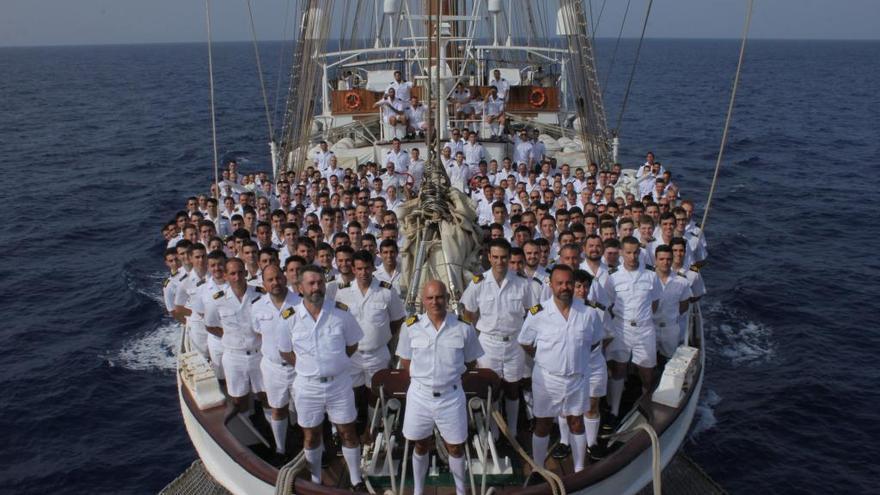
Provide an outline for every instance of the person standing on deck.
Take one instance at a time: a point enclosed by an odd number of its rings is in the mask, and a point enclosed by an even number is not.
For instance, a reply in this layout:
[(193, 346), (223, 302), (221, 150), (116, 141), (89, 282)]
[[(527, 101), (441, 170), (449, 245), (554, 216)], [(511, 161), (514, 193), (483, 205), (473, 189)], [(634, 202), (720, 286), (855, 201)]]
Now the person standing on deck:
[(299, 270), (298, 284), (302, 294), (302, 302), (294, 308), (294, 316), (287, 320), (294, 354), (284, 356), (296, 370), (294, 403), (297, 412), (298, 422), (304, 433), (304, 455), (310, 466), (312, 482), (321, 483), (321, 460), (323, 449), (321, 426), (326, 413), (336, 427), (341, 439), (343, 456), (348, 467), (350, 479), (355, 491), (366, 491), (360, 472), (360, 446), (355, 427), (357, 413), (353, 390), (351, 386), (350, 357), (357, 351), (358, 343), (363, 337), (363, 331), (345, 305), (325, 298), (326, 289), (323, 269), (310, 264)]
[(466, 370), (475, 368), (477, 359), (484, 353), (473, 327), (447, 312), (448, 293), (444, 284), (436, 279), (426, 283), (422, 292), (422, 302), (426, 314), (408, 317), (398, 343), (397, 354), (401, 359), (401, 366), (410, 373), (410, 384), (407, 395), (403, 427), (403, 436), (415, 443), (412, 461), (414, 485), (414, 495), (423, 495), (434, 428), (438, 429), (449, 454), (449, 466), (454, 478), (457, 495), (467, 495), (464, 450), (468, 435), (468, 424), (465, 395), (461, 383), (461, 376)]
[(606, 281), (606, 292), (609, 296), (614, 320), (614, 338), (606, 349), (611, 375), (608, 385), (608, 400), (611, 414), (610, 425), (616, 423), (623, 391), (627, 366), (630, 361), (637, 366), (642, 385), (642, 392), (647, 393), (653, 385), (653, 369), (656, 364), (656, 331), (652, 318), (658, 307), (662, 294), (662, 286), (652, 266), (640, 263), (640, 248), (639, 241), (630, 235), (622, 240), (621, 247), (623, 262), (619, 269), (609, 267), (609, 275)]
[(574, 300), (574, 272), (568, 265), (557, 265), (550, 271), (550, 283), (553, 293), (552, 297), (530, 308), (518, 339), (526, 353), (534, 357), (535, 364), (532, 376), (532, 390), (534, 405), (535, 424), (532, 441), (532, 456), (538, 466), (542, 466), (546, 458), (549, 441), (549, 433), (555, 418), (563, 414), (571, 432), (572, 453), (575, 473), (584, 469), (587, 445), (583, 413), (588, 405), (589, 378), (591, 374), (591, 364), (590, 355), (596, 339), (601, 340), (603, 333), (598, 313), (584, 303)]
[(511, 245), (505, 239), (496, 239), (489, 242), (487, 247), (490, 269), (475, 276), (462, 295), (461, 302), (465, 309), (465, 316), (480, 332), (479, 339), (485, 353), (478, 361), (479, 367), (491, 369), (500, 376), (504, 393), (506, 419), (512, 429), (516, 431), (518, 419), (520, 386), (524, 376), (525, 354), (517, 342), (517, 336), (527, 310), (535, 304), (529, 280), (525, 275), (508, 270)]

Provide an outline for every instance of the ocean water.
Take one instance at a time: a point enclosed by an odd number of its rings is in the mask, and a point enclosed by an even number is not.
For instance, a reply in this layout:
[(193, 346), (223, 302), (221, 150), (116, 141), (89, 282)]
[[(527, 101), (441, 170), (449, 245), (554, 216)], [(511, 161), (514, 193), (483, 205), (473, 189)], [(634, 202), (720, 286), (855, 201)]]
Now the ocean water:
[[(180, 328), (163, 316), (159, 298), (162, 275), (160, 227), (187, 195), (205, 188), (212, 172), (205, 45), (127, 46), (0, 49), (0, 147), (4, 185), (0, 193), (8, 219), (0, 237), (4, 263), (0, 264), (0, 439), (0, 493), (156, 493), (196, 458), (180, 419), (174, 379), (172, 350)], [(731, 137), (707, 229), (712, 263), (705, 269), (708, 352), (705, 389), (686, 451), (730, 493), (876, 493), (880, 470), (878, 331), (880, 263), (876, 255), (878, 191), (880, 42), (750, 42)], [(624, 164), (635, 165), (649, 149), (672, 171), (688, 196), (705, 204), (739, 47), (735, 41), (646, 40), (621, 132)], [(233, 43), (214, 46), (220, 152), (244, 158), (245, 169), (267, 169), (267, 133), (250, 44)], [(615, 126), (634, 42), (624, 41), (605, 97), (610, 124)], [(262, 45), (271, 105), (275, 107), (281, 44)], [(608, 66), (613, 41), (599, 40), (600, 71)]]

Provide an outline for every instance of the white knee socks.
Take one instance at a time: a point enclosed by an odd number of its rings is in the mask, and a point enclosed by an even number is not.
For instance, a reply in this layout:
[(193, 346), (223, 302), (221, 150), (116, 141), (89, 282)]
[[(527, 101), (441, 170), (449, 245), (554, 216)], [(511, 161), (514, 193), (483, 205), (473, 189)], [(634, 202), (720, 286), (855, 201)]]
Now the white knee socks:
[(412, 457), (413, 476), (414, 488), (413, 495), (423, 495), (424, 493), (425, 479), (429, 465), (429, 454), (421, 455), (417, 455), (414, 450)]
[(467, 495), (466, 487), (465, 460), (464, 456), (456, 458), (451, 456), (449, 458), (449, 466), (454, 478), (456, 490), (456, 495)]
[(592, 447), (596, 445), (597, 441), (598, 434), (598, 430), (600, 425), (600, 420), (598, 417), (594, 418), (589, 418), (585, 416), (584, 420), (585, 422), (585, 431), (587, 442), (587, 447)]
[(347, 465), (352, 486), (356, 485), (363, 482), (360, 471), (360, 464), (361, 450), (360, 446), (351, 448), (342, 446), (342, 452)]
[(570, 438), (572, 442), (571, 444), (574, 467), (574, 471), (578, 472), (584, 469), (584, 465), (586, 453), (586, 439), (585, 434), (581, 433), (579, 434), (571, 434)]
[(519, 407), (519, 399), (509, 400), (505, 399), (505, 408), (506, 418), (510, 432), (515, 436), (517, 431), (517, 427)]
[(549, 436), (539, 437), (533, 434), (532, 439), (532, 456), (535, 462), (539, 467), (543, 468), (546, 459), (549, 442)]
[(310, 467), (311, 477), (312, 482), (321, 484), (322, 462), (323, 444), (314, 449), (305, 449), (304, 452), (305, 457)]
[(619, 413), (619, 409), (623, 391), (625, 383), (624, 379), (618, 379), (610, 378), (608, 381), (608, 395), (607, 395), (612, 415), (617, 416)]
[(287, 431), (287, 419), (270, 419), (270, 424), (276, 444), (276, 452), (280, 454), (285, 454), (285, 447)]

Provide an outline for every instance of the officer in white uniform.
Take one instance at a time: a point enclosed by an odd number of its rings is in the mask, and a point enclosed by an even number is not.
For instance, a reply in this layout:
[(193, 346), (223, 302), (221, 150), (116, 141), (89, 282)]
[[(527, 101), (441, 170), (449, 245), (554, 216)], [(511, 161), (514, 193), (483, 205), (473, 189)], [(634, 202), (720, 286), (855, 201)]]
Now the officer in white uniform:
[[(679, 237), (672, 239), (670, 245), (673, 255), (673, 259), (672, 270), (681, 276), (686, 278), (691, 292), (689, 303), (694, 304), (702, 298), (706, 293), (706, 288), (702, 277), (700, 273), (701, 268), (697, 265), (693, 265), (688, 268), (684, 263), (686, 258), (686, 241)], [(686, 314), (679, 319), (679, 337), (680, 341), (684, 341), (687, 331), (688, 319), (688, 315)]]
[(489, 85), (497, 89), (497, 96), (502, 100), (506, 100), (510, 86), (509, 82), (505, 78), (501, 77), (501, 73), (499, 69), (495, 69), (493, 72), (494, 79), (490, 80)]
[(485, 98), (483, 106), (483, 120), (484, 124), (489, 125), (491, 129), (492, 136), (497, 137), (504, 133), (506, 120), (505, 111), (505, 100), (498, 95), (497, 89), (493, 87)]
[[(336, 292), (336, 300), (348, 306), (365, 335), (358, 344), (358, 351), (351, 356), (352, 386), (357, 389), (362, 387), (371, 388), (373, 375), (378, 371), (389, 366), (391, 357), (388, 345), (394, 335), (398, 333), (406, 315), (402, 300), (390, 283), (377, 280), (373, 276), (375, 269), (374, 256), (364, 249), (354, 253), (353, 261), (355, 281), (344, 285)], [(363, 389), (355, 394), (363, 394)], [(372, 403), (370, 398), (367, 403)]]
[(268, 404), (272, 411), (269, 420), (276, 446), (276, 453), (284, 455), (285, 449), (290, 402), (293, 395), (293, 386), (295, 375), (294, 367), (283, 358), (283, 353), (292, 354), (292, 346), (286, 322), (295, 314), (294, 307), (301, 303), (301, 297), (287, 289), (287, 279), (279, 266), (270, 263), (263, 272), (263, 287), (267, 294), (259, 298), (252, 306), (251, 312), (253, 331), (261, 336), (261, 349), (262, 359), (260, 365)]
[[(408, 171), (410, 159), (409, 155), (406, 150), (401, 150), (401, 140), (395, 137), (392, 141), (392, 146), (386, 153), (384, 163), (394, 162), (394, 171), (399, 174), (405, 173)], [(383, 184), (383, 186), (387, 186), (389, 184)]]
[(401, 71), (395, 71), (393, 74), (395, 80), (389, 84), (388, 88), (395, 90), (396, 98), (402, 102), (405, 106), (409, 105), (413, 82), (403, 80)]
[(672, 248), (667, 245), (661, 245), (656, 248), (655, 255), (655, 272), (662, 286), (662, 294), (657, 310), (654, 314), (653, 319), (657, 334), (657, 349), (660, 355), (667, 359), (673, 355), (680, 342), (679, 338), (681, 317), (688, 309), (691, 292), (687, 279), (671, 270), (673, 257)]
[(180, 269), (180, 263), (177, 255), (176, 248), (167, 248), (164, 253), (164, 262), (169, 271), (169, 276), (163, 282), (163, 300), (166, 310), (169, 315), (173, 315), (175, 307), (174, 302), (175, 296), (181, 279), (187, 273)]
[(490, 270), (475, 276), (462, 295), (461, 302), (464, 306), (467, 318), (474, 323), (479, 333), (480, 344), (486, 353), (478, 360), (479, 367), (491, 369), (501, 377), (505, 398), (505, 410), (508, 423), (515, 431), (518, 419), (520, 382), (524, 378), (525, 354), (517, 340), (527, 310), (535, 304), (529, 279), (508, 269), (511, 247), (508, 241), (501, 239), (493, 239), (487, 245)]
[(401, 333), (397, 349), (403, 368), (409, 371), (410, 377), (403, 428), (404, 437), (415, 443), (412, 462), (414, 483), (414, 495), (423, 495), (425, 478), (428, 467), (428, 454), (436, 425), (449, 453), (449, 466), (454, 478), (457, 495), (466, 495), (464, 447), (468, 433), (468, 421), (465, 396), (460, 378), (467, 369), (472, 369), (483, 352), (476, 334), (472, 326), (447, 313), (448, 292), (442, 282), (433, 279), (425, 284), (422, 294), (422, 301), (426, 314), (409, 317)]
[[(228, 289), (225, 279), (226, 264), (227, 258), (223, 251), (217, 250), (208, 254), (208, 277), (206, 282), (200, 287), (192, 304), (192, 311), (200, 316), (204, 321), (207, 303), (216, 292)], [(216, 329), (205, 327), (207, 334), (207, 347), (211, 365), (218, 379), (225, 380), (225, 376), (222, 364), (223, 349), (222, 340), (222, 333)]]
[(514, 146), (514, 162), (518, 165), (523, 163), (527, 165), (528, 170), (532, 170), (532, 163), (531, 159), (533, 144), (528, 138), (527, 130), (523, 129), (518, 136), (513, 137)]
[(469, 166), (472, 177), (479, 171), (479, 162), (486, 160), (486, 155), (484, 147), (479, 143), (477, 141), (477, 133), (473, 133), (468, 136), (468, 141), (463, 146), (463, 150), (465, 158), (465, 163)]
[(223, 356), (223, 367), (226, 378), (227, 391), (240, 414), (248, 409), (248, 400), (250, 393), (259, 394), (264, 391), (260, 362), (262, 357), (260, 351), (260, 337), (253, 329), (251, 315), (251, 305), (261, 297), (264, 290), (247, 284), (246, 280), (247, 274), (243, 261), (237, 258), (226, 260), (226, 279), (228, 287), (214, 293), (205, 303), (205, 324), (213, 332), (222, 332)]
[(590, 353), (595, 341), (601, 341), (603, 331), (598, 313), (588, 306), (574, 299), (574, 271), (566, 265), (557, 265), (551, 270), (550, 279), (553, 297), (531, 308), (525, 320), (518, 340), (528, 354), (534, 356), (535, 364), (532, 377), (532, 392), (534, 399), (535, 424), (532, 442), (533, 450), (532, 457), (539, 466), (543, 466), (547, 452), (550, 430), (556, 417), (563, 414), (571, 432), (572, 452), (575, 472), (583, 470), (585, 462), (587, 444), (583, 416), (588, 404), (589, 378), (591, 374)]
[(647, 392), (653, 383), (653, 369), (656, 364), (656, 332), (652, 317), (658, 306), (662, 293), (662, 286), (652, 266), (639, 263), (640, 245), (635, 237), (627, 236), (622, 241), (623, 262), (619, 268), (609, 268), (609, 275), (606, 284), (606, 291), (610, 297), (611, 309), (614, 319), (614, 338), (606, 349), (611, 375), (608, 385), (608, 399), (613, 423), (618, 415), (626, 373), (627, 364), (631, 361), (637, 366), (642, 384), (643, 392)]
[(208, 333), (205, 327), (204, 320), (199, 313), (192, 310), (198, 290), (206, 282), (207, 255), (205, 246), (200, 243), (196, 243), (189, 246), (186, 256), (192, 267), (188, 274), (183, 274), (179, 280), (179, 285), (174, 299), (175, 317), (187, 326), (187, 333), (191, 347), (199, 352), (203, 357), (208, 357)]
[(333, 152), (328, 149), (328, 143), (325, 141), (321, 141), (319, 144), (319, 150), (316, 151), (314, 157), (314, 165), (319, 171), (323, 173), (329, 166), (329, 162), (331, 157), (335, 156)]
[(293, 348), (293, 362), (296, 372), (294, 401), (299, 424), (304, 432), (304, 455), (310, 466), (312, 482), (321, 483), (321, 459), (323, 451), (321, 426), (326, 413), (335, 425), (342, 441), (342, 452), (348, 467), (351, 483), (357, 491), (364, 491), (360, 470), (360, 446), (355, 427), (357, 413), (353, 391), (351, 385), (350, 358), (356, 351), (364, 333), (345, 305), (325, 298), (326, 291), (324, 273), (320, 267), (309, 265), (299, 269), (298, 284), (304, 300), (294, 308), (294, 317), (287, 319)]

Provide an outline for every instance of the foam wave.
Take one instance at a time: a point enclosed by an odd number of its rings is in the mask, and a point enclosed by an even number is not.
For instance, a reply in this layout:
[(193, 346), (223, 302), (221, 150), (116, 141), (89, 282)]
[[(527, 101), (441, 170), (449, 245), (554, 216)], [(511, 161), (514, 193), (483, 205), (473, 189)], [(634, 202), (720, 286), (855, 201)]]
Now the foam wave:
[(710, 306), (706, 312), (706, 333), (715, 353), (728, 360), (735, 365), (755, 365), (769, 361), (775, 354), (775, 346), (772, 329), (763, 323), (750, 320), (744, 315), (737, 311), (727, 309), (718, 302)]
[(715, 415), (714, 407), (722, 401), (721, 397), (714, 391), (710, 389), (706, 389), (704, 394), (702, 394), (696, 409), (693, 427), (689, 435), (689, 439), (693, 441), (702, 433), (715, 427), (717, 423), (717, 419)]
[(118, 366), (132, 371), (173, 372), (176, 368), (175, 350), (180, 340), (182, 326), (176, 322), (168, 322), (147, 334), (139, 336), (128, 341), (117, 351), (106, 358), (111, 367)]

